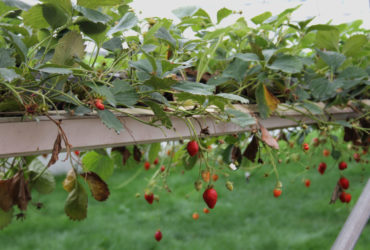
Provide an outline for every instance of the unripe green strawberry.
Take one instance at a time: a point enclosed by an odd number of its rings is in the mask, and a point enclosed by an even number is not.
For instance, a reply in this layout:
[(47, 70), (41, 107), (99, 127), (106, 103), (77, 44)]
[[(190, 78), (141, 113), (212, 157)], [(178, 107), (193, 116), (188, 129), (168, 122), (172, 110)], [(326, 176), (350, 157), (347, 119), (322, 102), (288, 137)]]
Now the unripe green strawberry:
[(198, 191), (202, 189), (202, 181), (199, 180), (195, 182), (194, 185), (196, 190)]
[(226, 187), (229, 191), (233, 191), (233, 183), (229, 181), (227, 181), (225, 187), (226, 185)]

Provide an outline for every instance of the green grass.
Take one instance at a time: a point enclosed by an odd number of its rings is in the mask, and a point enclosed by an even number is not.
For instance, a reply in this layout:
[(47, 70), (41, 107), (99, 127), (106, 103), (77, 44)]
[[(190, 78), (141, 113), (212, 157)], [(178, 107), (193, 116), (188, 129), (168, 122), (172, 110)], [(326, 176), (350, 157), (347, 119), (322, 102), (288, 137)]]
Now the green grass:
[[(44, 203), (44, 209), (38, 210), (30, 205), (25, 221), (15, 221), (0, 233), (1, 250), (20, 249), (66, 249), (70, 250), (83, 249), (212, 249), (329, 249), (355, 203), (369, 175), (368, 165), (365, 171), (357, 163), (351, 162), (345, 173), (351, 184), (349, 191), (352, 195), (352, 202), (348, 205), (338, 202), (332, 206), (328, 204), (333, 188), (339, 176), (336, 166), (328, 164), (328, 171), (321, 177), (314, 168), (301, 176), (302, 169), (293, 163), (287, 165), (279, 164), (279, 170), (283, 184), (283, 194), (277, 199), (271, 195), (276, 181), (272, 175), (268, 178), (262, 176), (271, 169), (265, 166), (254, 172), (249, 183), (244, 180), (244, 172), (240, 170), (230, 175), (230, 180), (234, 182), (234, 191), (230, 192), (224, 187), (226, 179), (223, 175), (215, 184), (219, 197), (216, 207), (208, 215), (201, 212), (205, 205), (199, 192), (194, 191), (193, 184), (198, 173), (196, 169), (183, 174), (179, 172), (169, 177), (168, 184), (173, 191), (169, 193), (164, 191), (156, 192), (160, 197), (160, 202), (155, 202), (151, 205), (147, 204), (143, 197), (136, 198), (135, 194), (144, 190), (148, 179), (154, 171), (144, 172), (127, 187), (115, 191), (117, 186), (134, 175), (137, 170), (133, 168), (116, 171), (114, 176), (109, 179), (108, 183), (111, 189), (111, 195), (106, 202), (100, 203), (89, 197), (88, 218), (81, 222), (70, 221), (64, 213), (63, 208), (67, 194), (61, 187), (62, 177), (57, 178), (57, 189), (53, 194), (44, 196), (33, 193), (33, 201), (40, 201)], [(355, 249), (367, 249), (370, 244), (370, 224), (365, 227)], [(154, 233), (160, 227), (164, 237), (159, 243), (154, 240)], [(311, 188), (306, 188), (302, 182), (303, 178), (311, 178)], [(191, 216), (196, 210), (201, 216), (196, 222)]]

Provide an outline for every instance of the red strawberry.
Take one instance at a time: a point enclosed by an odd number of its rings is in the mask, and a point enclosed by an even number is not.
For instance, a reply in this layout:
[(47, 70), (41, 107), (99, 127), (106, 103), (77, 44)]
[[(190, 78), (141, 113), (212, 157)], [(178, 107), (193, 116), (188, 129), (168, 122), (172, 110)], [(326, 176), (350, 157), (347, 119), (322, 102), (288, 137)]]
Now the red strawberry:
[(309, 145), (306, 143), (304, 143), (303, 146), (304, 151), (308, 151), (309, 149)]
[(79, 156), (80, 155), (80, 151), (79, 150), (75, 150), (74, 152), (76, 156)]
[(356, 153), (355, 152), (353, 156), (356, 162), (360, 162), (361, 159), (360, 154)]
[(317, 138), (313, 138), (314, 147), (315, 145), (317, 147), (320, 143), (319, 139)]
[(205, 214), (211, 213), (210, 212), (208, 208), (204, 208), (203, 211)]
[(351, 194), (347, 193), (346, 192), (345, 198), (345, 202), (348, 203), (351, 201)]
[(340, 195), (339, 197), (342, 203), (349, 203), (351, 200), (351, 194), (347, 193), (343, 191)]
[(343, 177), (341, 177), (338, 182), (340, 186), (344, 189), (348, 189), (349, 185), (349, 180), (347, 178)]
[(326, 163), (322, 162), (319, 164), (318, 171), (319, 171), (321, 175), (323, 175), (327, 167)]
[(311, 180), (307, 179), (305, 181), (305, 186), (308, 187), (310, 186), (310, 181)]
[(94, 103), (96, 108), (100, 110), (104, 110), (105, 109), (104, 104), (103, 104), (101, 99), (96, 99)]
[(343, 170), (347, 168), (347, 163), (343, 161), (341, 162), (340, 162), (338, 166), (340, 170)]
[(153, 165), (157, 165), (159, 162), (158, 158), (156, 158), (153, 163), (155, 164)]
[(209, 208), (213, 209), (215, 207), (217, 200), (217, 194), (216, 190), (212, 188), (209, 188), (205, 190), (203, 194), (203, 198), (205, 202), (208, 206)]
[(162, 238), (162, 234), (160, 230), (158, 229), (155, 234), (155, 236), (154, 236), (157, 241), (159, 242)]
[(164, 172), (165, 170), (165, 166), (163, 164), (160, 169), (161, 172)]
[(198, 143), (197, 142), (193, 140), (194, 141), (190, 141), (187, 145), (187, 150), (190, 156), (194, 156), (198, 153), (199, 149)]
[(154, 197), (153, 193), (145, 193), (144, 197), (146, 201), (150, 204), (152, 204), (154, 199)]
[(326, 157), (330, 155), (330, 151), (326, 149), (323, 150), (323, 155)]
[(145, 170), (149, 170), (150, 166), (150, 164), (147, 160), (144, 164), (144, 166)]
[(280, 189), (275, 188), (273, 191), (274, 198), (275, 196), (276, 198), (280, 196), (282, 192), (282, 190)]

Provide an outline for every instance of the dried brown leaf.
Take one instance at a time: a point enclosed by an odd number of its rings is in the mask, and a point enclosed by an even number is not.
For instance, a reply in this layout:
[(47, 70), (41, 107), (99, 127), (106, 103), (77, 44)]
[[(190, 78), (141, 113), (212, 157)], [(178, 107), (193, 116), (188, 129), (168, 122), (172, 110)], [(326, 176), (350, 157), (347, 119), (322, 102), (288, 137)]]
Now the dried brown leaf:
[(243, 156), (250, 160), (250, 161), (255, 162), (255, 159), (257, 155), (259, 148), (259, 146), (258, 137), (254, 135), (251, 141), (247, 147), (243, 154)]
[(111, 150), (113, 151), (117, 151), (121, 153), (122, 157), (122, 163), (124, 166), (131, 155), (130, 151), (124, 146), (122, 147), (116, 147)]
[(337, 183), (333, 191), (330, 202), (328, 203), (330, 204), (334, 204), (339, 197), (342, 191), (341, 187), (340, 187), (339, 183)]
[(279, 146), (275, 138), (273, 138), (266, 128), (259, 122), (258, 122), (260, 129), (261, 133), (261, 137), (262, 141), (266, 143), (269, 146), (273, 148), (278, 150), (279, 148)]
[(237, 146), (233, 146), (231, 153), (231, 158), (234, 163), (237, 162), (240, 164), (242, 159), (242, 154), (240, 148)]
[(7, 212), (11, 209), (13, 205), (12, 190), (12, 184), (13, 178), (5, 180), (0, 180), (0, 208), (6, 212)]
[(58, 156), (60, 152), (62, 149), (61, 143), (62, 137), (60, 133), (58, 133), (58, 135), (55, 140), (52, 152), (52, 154), (51, 158), (48, 163), (48, 167), (49, 167), (55, 163), (58, 159)]
[(110, 194), (107, 184), (95, 173), (90, 171), (90, 172), (83, 173), (79, 174), (86, 180), (94, 198), (98, 201), (104, 201), (108, 198)]
[(135, 145), (134, 146), (133, 151), (134, 159), (138, 162), (142, 161), (141, 160), (142, 154), (139, 148)]

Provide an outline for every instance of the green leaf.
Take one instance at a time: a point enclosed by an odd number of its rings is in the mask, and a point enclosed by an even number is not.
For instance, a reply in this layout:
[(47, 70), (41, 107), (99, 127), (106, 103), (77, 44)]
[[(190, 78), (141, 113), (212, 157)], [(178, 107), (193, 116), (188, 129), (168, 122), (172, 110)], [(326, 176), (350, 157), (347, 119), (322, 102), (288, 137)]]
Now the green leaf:
[(363, 69), (355, 66), (351, 66), (346, 68), (339, 74), (338, 78), (352, 79), (356, 79), (361, 78), (368, 77), (368, 76), (367, 72)]
[(57, 46), (56, 46), (54, 55), (52, 59), (52, 63), (62, 65), (72, 66), (74, 63), (73, 57), (83, 58), (85, 46), (84, 47), (84, 42), (82, 36), (78, 33), (74, 31), (70, 31), (61, 38), (58, 42)]
[(270, 114), (270, 110), (267, 104), (265, 97), (265, 91), (264, 86), (261, 82), (259, 85), (258, 83), (255, 93), (256, 99), (258, 107), (259, 115), (260, 115), (262, 119), (266, 119), (269, 115)]
[(87, 216), (88, 196), (86, 191), (82, 185), (78, 182), (74, 189), (69, 193), (65, 203), (64, 211), (71, 220), (82, 220), (86, 218)]
[(158, 119), (161, 121), (162, 125), (169, 129), (170, 127), (171, 129), (172, 125), (171, 119), (170, 119), (165, 111), (163, 111), (162, 107), (158, 104), (154, 102), (150, 101), (145, 101), (145, 105), (146, 103), (153, 111), (157, 119)]
[(130, 107), (136, 104), (139, 98), (139, 96), (135, 89), (127, 82), (123, 80), (116, 80), (112, 83), (114, 87), (110, 89), (111, 93), (113, 94), (116, 101), (118, 105), (124, 105)]
[[(46, 166), (43, 165), (41, 161), (36, 158), (36, 159), (32, 161), (28, 168), (30, 172), (31, 187), (41, 194), (48, 194), (54, 191), (56, 185), (55, 180), (53, 175), (48, 169), (44, 170)], [(32, 179), (42, 173), (42, 175), (40, 176), (35, 180)]]
[(262, 51), (263, 57), (264, 55), (264, 60), (268, 63), (272, 57), (277, 51), (277, 49), (266, 49)]
[(152, 65), (149, 61), (148, 59), (140, 59), (142, 60), (134, 61), (130, 61), (129, 64), (130, 66), (146, 73), (150, 75), (153, 71), (153, 69)]
[(360, 34), (358, 34), (350, 37), (345, 43), (342, 51), (344, 55), (349, 56), (358, 56), (363, 54), (361, 48), (365, 45), (369, 43), (369, 42), (368, 38), (364, 35)]
[(148, 155), (148, 159), (150, 163), (154, 162), (154, 160), (158, 157), (161, 150), (161, 144), (159, 143), (154, 143), (150, 144), (150, 146)]
[(249, 63), (247, 61), (239, 59), (240, 58), (235, 58), (227, 67), (224, 71), (222, 75), (223, 78), (232, 78), (239, 82), (241, 82), (244, 78), (247, 72), (248, 67)]
[(107, 180), (113, 173), (114, 169), (114, 163), (112, 159), (107, 155), (103, 155), (98, 153), (94, 151), (90, 151), (84, 155), (82, 159), (82, 167), (85, 173), (86, 172), (90, 171), (94, 172), (100, 176), (103, 180)]
[(54, 4), (56, 6), (60, 7), (67, 15), (71, 16), (72, 14), (72, 5), (71, 0), (40, 0), (41, 2), (46, 3)]
[(179, 82), (173, 85), (172, 88), (176, 90), (185, 92), (197, 95), (212, 95), (214, 90), (214, 87), (212, 86), (208, 86), (204, 84), (195, 82), (191, 82), (183, 81), (184, 82)]
[(138, 19), (135, 14), (131, 12), (127, 12), (120, 20), (117, 25), (113, 27), (108, 31), (107, 35), (109, 36), (117, 32), (123, 31), (129, 29), (133, 27), (138, 23)]
[(13, 69), (1, 68), (0, 69), (0, 76), (6, 81), (10, 82), (14, 80), (14, 79), (18, 79), (22, 77), (16, 73)]
[(28, 49), (19, 36), (16, 35), (9, 31), (5, 31), (6, 34), (15, 47), (18, 53), (24, 62), (26, 60), (26, 56), (27, 56)]
[(232, 14), (232, 11), (231, 10), (226, 8), (221, 8), (223, 9), (218, 10), (217, 15), (217, 24), (218, 24), (225, 18), (231, 14)]
[(71, 69), (55, 67), (45, 67), (37, 69), (41, 72), (43, 72), (51, 74), (72, 74), (72, 70)]
[(2, 209), (0, 207), (0, 230), (1, 230), (7, 226), (11, 223), (13, 217), (13, 213), (14, 209), (12, 208), (8, 211), (6, 212)]
[(261, 24), (266, 20), (272, 16), (272, 13), (268, 11), (266, 12), (265, 12), (252, 18), (251, 17), (251, 21), (257, 25), (257, 24)]
[(303, 64), (299, 57), (295, 56), (287, 55), (280, 55), (282, 56), (278, 56), (271, 65), (267, 65), (268, 68), (275, 70), (280, 70), (286, 73), (288, 73), (292, 74), (300, 72), (303, 68)]
[(185, 169), (186, 170), (190, 170), (194, 167), (197, 162), (198, 158), (198, 155), (196, 155), (192, 157), (189, 155), (185, 155), (187, 156), (182, 157), (182, 162)]
[(301, 105), (313, 114), (323, 114), (323, 111), (319, 106), (312, 102), (307, 100), (305, 100)]
[(43, 13), (43, 8), (41, 4), (37, 4), (27, 11), (22, 13), (23, 21), (25, 25), (33, 28), (36, 29), (48, 28), (49, 26), (48, 22), (45, 19)]
[(183, 19), (185, 17), (190, 17), (192, 16), (198, 11), (199, 7), (193, 6), (187, 6), (185, 7), (181, 7), (176, 9), (172, 11), (173, 14), (180, 19)]
[(98, 110), (98, 114), (103, 123), (107, 126), (107, 128), (111, 129), (111, 128), (115, 130), (118, 135), (122, 129), (123, 131), (123, 126), (119, 119), (110, 111), (106, 109), (104, 110)]
[(316, 35), (316, 39), (315, 44), (317, 48), (331, 50), (336, 51), (338, 50), (339, 38), (339, 31), (337, 30), (330, 30), (326, 31), (318, 31)]
[(91, 38), (100, 46), (105, 40), (106, 39), (107, 25), (99, 22), (97, 23), (95, 23), (84, 18), (83, 18), (76, 22), (76, 24), (78, 24), (81, 31), (85, 34)]
[(236, 95), (227, 93), (220, 93), (215, 96), (217, 96), (227, 99), (240, 102), (245, 104), (250, 102), (245, 98), (241, 96)]
[(319, 78), (311, 81), (309, 85), (310, 87), (311, 93), (315, 99), (322, 101), (326, 100), (332, 97), (336, 94), (336, 86), (332, 83), (327, 80), (328, 79), (323, 78)]
[(338, 31), (338, 30), (335, 26), (320, 24), (316, 24), (318, 25), (313, 25), (309, 27), (308, 28), (306, 32), (307, 33), (311, 31), (317, 30), (318, 31)]
[(230, 117), (231, 115), (231, 122), (235, 124), (240, 126), (240, 127), (244, 128), (250, 125), (256, 124), (256, 121), (250, 114), (242, 112), (238, 110), (232, 109), (226, 109), (225, 111)]
[(125, 2), (125, 0), (77, 0), (77, 5), (79, 5), (88, 8), (94, 9), (98, 7), (109, 6), (114, 6), (122, 4), (126, 3)]
[(168, 42), (172, 47), (176, 47), (176, 41), (166, 28), (162, 27), (153, 35), (157, 38), (162, 39)]
[(1, 1), (5, 3), (5, 4), (9, 6), (18, 8), (25, 11), (29, 10), (31, 7), (30, 5), (22, 1), (18, 0), (3, 0)]
[(96, 23), (98, 23), (99, 22), (104, 24), (108, 23), (111, 19), (111, 17), (102, 13), (100, 11), (76, 5), (76, 6), (73, 8), (79, 12), (90, 21)]
[(67, 16), (65, 11), (57, 6), (57, 5), (47, 3), (42, 5), (42, 9), (43, 15), (45, 19), (54, 30), (61, 26), (63, 26), (68, 20), (68, 16)]
[(258, 61), (260, 60), (258, 56), (256, 54), (252, 53), (243, 53), (245, 54), (238, 53), (237, 55), (236, 53), (236, 58), (237, 58), (243, 61), (248, 62)]
[(123, 49), (122, 45), (123, 41), (118, 37), (113, 37), (113, 38), (105, 42), (104, 42), (102, 47), (107, 50), (114, 52), (116, 50), (121, 50)]
[(163, 90), (168, 90), (170, 89), (172, 85), (176, 83), (176, 81), (170, 78), (164, 78), (164, 79), (156, 77), (157, 76), (152, 76), (149, 80), (145, 81), (144, 84), (153, 87), (154, 89)]
[(12, 57), (13, 50), (12, 49), (0, 48), (0, 68), (14, 67), (15, 65), (15, 58)]
[(323, 51), (317, 50), (317, 52), (321, 59), (329, 66), (335, 71), (341, 66), (346, 59), (346, 57), (342, 54), (336, 52), (330, 51)]

